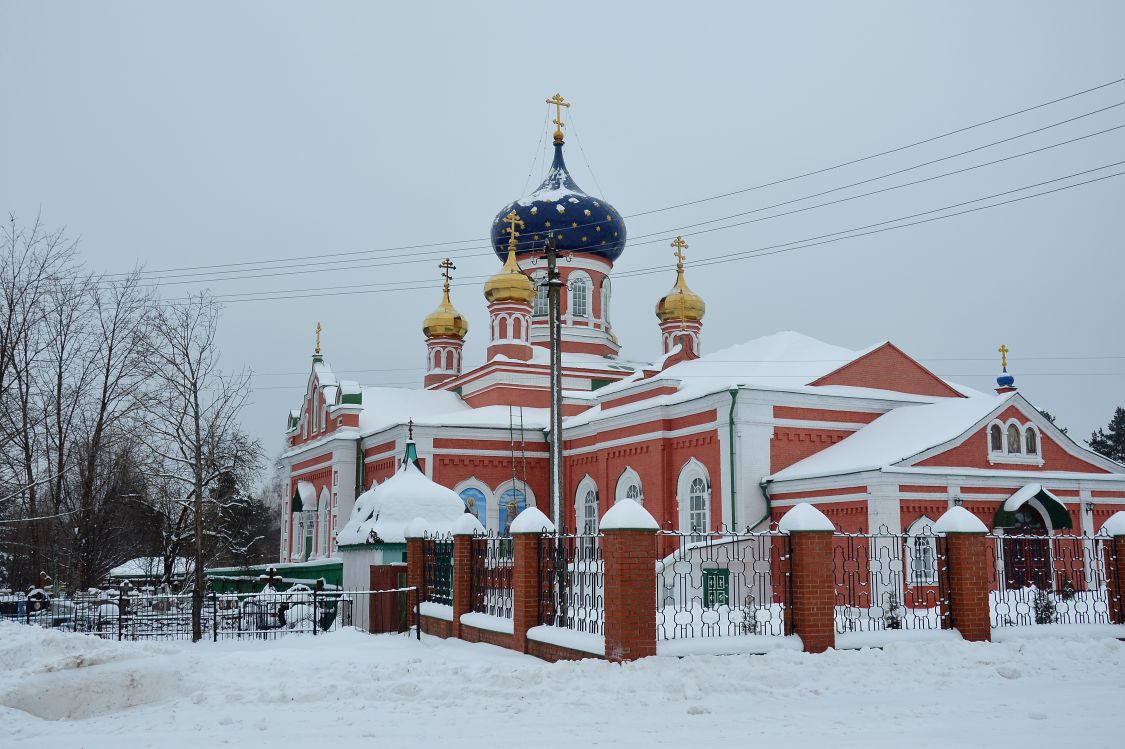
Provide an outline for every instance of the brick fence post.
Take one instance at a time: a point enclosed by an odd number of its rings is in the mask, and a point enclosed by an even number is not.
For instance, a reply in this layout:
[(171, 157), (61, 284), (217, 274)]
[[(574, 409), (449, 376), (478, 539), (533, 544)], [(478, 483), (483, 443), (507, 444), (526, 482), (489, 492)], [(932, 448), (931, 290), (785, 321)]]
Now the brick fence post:
[(1109, 617), (1111, 622), (1117, 624), (1125, 624), (1125, 511), (1118, 511), (1103, 524), (1102, 531), (1110, 537), (1105, 543), (1106, 551), (1106, 570)]
[(934, 527), (935, 532), (945, 534), (947, 541), (947, 556), (950, 604), (950, 610), (954, 626), (966, 641), (991, 641), (990, 594), (990, 566), (994, 565), (993, 546), (986, 534), (988, 530), (982, 521), (963, 507), (957, 506), (950, 509), (939, 518)]
[(835, 647), (835, 600), (832, 547), (835, 528), (829, 519), (812, 505), (800, 503), (789, 510), (779, 523), (779, 529), (790, 536), (790, 572), (792, 584), (792, 620), (794, 632), (801, 637), (805, 652), (819, 653)]
[(426, 530), (426, 522), (422, 518), (417, 518), (408, 525), (405, 533), (406, 545), (407, 578), (406, 585), (417, 590), (417, 600), (412, 594), (409, 598), (407, 619), (409, 626), (416, 626), (415, 600), (420, 602), (425, 600), (425, 571), (424, 546), (423, 541)]
[(657, 522), (636, 500), (626, 499), (615, 504), (603, 517), (600, 524), (602, 535), (602, 557), (604, 569), (604, 622), (605, 658), (616, 662), (634, 660), (656, 654), (656, 600)]
[(453, 531), (452, 618), (451, 637), (460, 638), (460, 617), (471, 611), (472, 585), (472, 552), (473, 536), (484, 531), (483, 527), (475, 516), (466, 512), (456, 521)]
[(539, 551), (541, 536), (555, 532), (555, 526), (547, 516), (536, 508), (527, 508), (517, 516), (510, 528), (513, 541), (513, 620), (514, 648), (520, 652), (528, 652), (527, 639), (527, 630), (539, 625), (539, 600), (542, 593), (540, 588)]

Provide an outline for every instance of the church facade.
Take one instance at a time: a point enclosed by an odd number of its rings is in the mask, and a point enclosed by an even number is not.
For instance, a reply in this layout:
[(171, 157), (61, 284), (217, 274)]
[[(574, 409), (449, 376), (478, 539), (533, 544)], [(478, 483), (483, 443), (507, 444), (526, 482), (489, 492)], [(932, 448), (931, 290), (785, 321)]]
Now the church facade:
[(624, 220), (612, 205), (579, 189), (566, 168), (561, 116), (554, 136), (554, 160), (543, 183), (529, 196), (505, 205), (492, 222), (491, 237), (501, 268), (483, 287), (490, 325), (478, 340), (487, 345), (485, 364), (468, 370), (461, 363), (469, 326), (451, 300), (448, 262), (440, 303), (422, 322), (426, 370), (418, 388), (371, 387), (337, 378), (317, 345), (301, 405), (289, 413), (283, 461), (290, 479), (283, 508), (280, 561), (297, 562), (335, 556), (338, 531), (349, 521), (356, 498), (392, 477), (411, 438), (424, 475), (455, 492), (484, 527), (501, 534), (527, 506), (551, 513), (548, 489), (549, 362), (544, 247), (551, 238), (561, 254), (562, 378), (564, 493), (558, 524), (567, 532), (596, 532), (598, 520), (614, 503), (629, 498), (642, 503), (664, 529), (688, 533), (766, 527), (798, 502), (812, 502), (844, 532), (923, 533), (950, 506), (963, 505), (997, 532), (1097, 533), (1109, 515), (1125, 508), (1125, 467), (1095, 454), (1067, 437), (1018, 392), (1005, 364), (995, 393), (982, 393), (940, 378), (889, 341), (856, 352), (791, 332), (778, 333), (709, 353), (703, 346), (704, 301), (687, 286), (682, 238), (674, 241), (677, 263), (672, 289), (654, 304), (663, 355), (650, 364), (624, 360), (612, 324), (612, 270), (627, 244)]

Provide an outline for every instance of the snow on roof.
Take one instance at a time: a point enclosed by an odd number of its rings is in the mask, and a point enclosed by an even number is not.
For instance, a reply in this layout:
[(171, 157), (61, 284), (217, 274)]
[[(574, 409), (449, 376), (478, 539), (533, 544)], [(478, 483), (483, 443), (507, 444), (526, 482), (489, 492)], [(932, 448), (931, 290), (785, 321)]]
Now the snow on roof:
[(420, 424), (439, 414), (451, 414), (472, 410), (457, 394), (449, 391), (370, 386), (362, 386), (363, 409), (360, 415), (360, 431), (364, 433), (376, 432), (389, 427), (406, 423), (411, 419)]
[(512, 522), (508, 532), (513, 534), (551, 532), (555, 532), (555, 524), (541, 511), (535, 507), (528, 507), (517, 515), (516, 519)]
[(1103, 525), (1101, 531), (1107, 535), (1114, 536), (1125, 536), (1125, 511), (1118, 511), (1108, 519)]
[(772, 475), (770, 480), (785, 480), (884, 468), (959, 436), (1002, 404), (1014, 397), (1015, 393), (998, 396), (944, 399), (936, 403), (895, 408), (841, 441)]
[(373, 531), (378, 540), (388, 543), (404, 543), (408, 526), (418, 517), (425, 517), (429, 530), (449, 533), (465, 511), (465, 504), (455, 492), (430, 480), (411, 462), (407, 462), (393, 475), (381, 484), (363, 493), (356, 499), (351, 516), (337, 536), (338, 545), (367, 544)]
[[(162, 557), (138, 557), (130, 560), (110, 570), (108, 577), (118, 578), (123, 577), (159, 577), (163, 574), (164, 564)], [(181, 557), (175, 560), (173, 567), (173, 575), (182, 576), (186, 574), (190, 568), (191, 560), (187, 558)]]
[(813, 505), (802, 502), (793, 506), (781, 519), (778, 527), (781, 532), (802, 531), (835, 531), (835, 527), (831, 520)]
[(317, 376), (318, 381), (321, 386), (334, 386), (338, 385), (338, 381), (330, 366), (321, 358), (314, 358), (313, 363), (313, 371)]
[(599, 523), (599, 529), (604, 530), (659, 530), (659, 525), (653, 517), (640, 503), (633, 499), (625, 498), (615, 503), (604, 515)]
[(987, 533), (988, 528), (981, 520), (965, 508), (960, 506), (956, 506), (947, 510), (936, 522), (933, 527), (935, 533)]

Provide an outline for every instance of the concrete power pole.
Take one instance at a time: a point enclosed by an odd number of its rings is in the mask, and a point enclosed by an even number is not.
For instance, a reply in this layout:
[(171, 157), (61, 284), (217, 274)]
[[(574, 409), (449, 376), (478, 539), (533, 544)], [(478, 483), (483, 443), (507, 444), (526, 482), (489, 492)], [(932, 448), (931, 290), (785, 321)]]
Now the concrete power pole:
[(551, 237), (548, 241), (546, 251), (548, 286), (548, 307), (550, 346), (550, 399), (549, 454), (550, 505), (551, 518), (559, 532), (564, 532), (564, 520), (562, 510), (563, 487), (562, 436), (561, 333), (561, 312), (560, 297), (563, 286), (557, 264), (558, 259), (555, 238)]

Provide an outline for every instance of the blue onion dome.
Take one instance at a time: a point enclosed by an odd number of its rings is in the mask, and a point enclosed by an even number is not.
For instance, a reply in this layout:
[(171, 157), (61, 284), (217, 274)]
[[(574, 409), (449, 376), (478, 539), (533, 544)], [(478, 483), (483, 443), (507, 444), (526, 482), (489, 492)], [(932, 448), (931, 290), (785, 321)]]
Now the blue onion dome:
[(581, 252), (600, 256), (613, 263), (623, 252), (626, 239), (626, 227), (620, 214), (606, 200), (588, 195), (574, 182), (565, 165), (561, 142), (556, 142), (553, 162), (546, 177), (537, 189), (527, 197), (508, 204), (496, 215), (491, 228), (491, 241), (497, 256), (503, 260), (508, 254), (508, 236), (502, 219), (514, 210), (524, 224), (517, 243), (517, 256), (542, 251), (549, 237), (554, 236), (558, 252)]
[(999, 387), (1010, 387), (1014, 386), (1015, 379), (1012, 375), (1005, 372), (1005, 373), (997, 377), (996, 380)]

